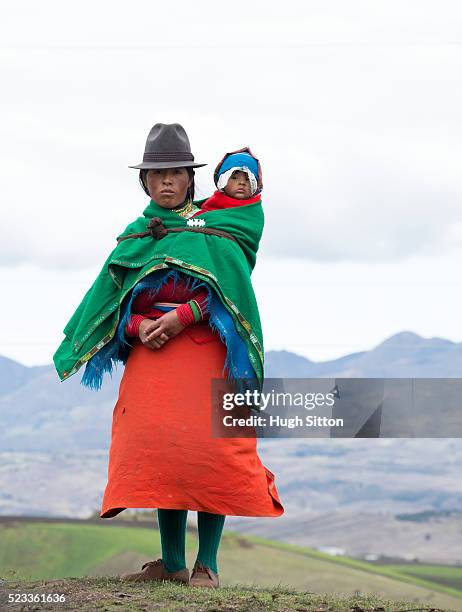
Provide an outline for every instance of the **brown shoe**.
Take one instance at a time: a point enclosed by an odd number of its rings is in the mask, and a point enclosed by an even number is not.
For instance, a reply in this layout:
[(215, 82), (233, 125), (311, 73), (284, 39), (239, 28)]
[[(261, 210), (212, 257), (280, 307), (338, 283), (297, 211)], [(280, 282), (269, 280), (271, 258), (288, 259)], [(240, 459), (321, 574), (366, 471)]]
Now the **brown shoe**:
[(187, 568), (174, 572), (168, 572), (165, 567), (162, 559), (158, 559), (155, 561), (149, 561), (142, 565), (142, 572), (123, 574), (119, 576), (120, 580), (127, 581), (141, 582), (142, 581), (161, 581), (163, 580), (180, 582), (187, 584), (189, 583), (189, 571)]
[(207, 566), (196, 560), (189, 583), (190, 586), (204, 587), (215, 588), (219, 587), (219, 576)]

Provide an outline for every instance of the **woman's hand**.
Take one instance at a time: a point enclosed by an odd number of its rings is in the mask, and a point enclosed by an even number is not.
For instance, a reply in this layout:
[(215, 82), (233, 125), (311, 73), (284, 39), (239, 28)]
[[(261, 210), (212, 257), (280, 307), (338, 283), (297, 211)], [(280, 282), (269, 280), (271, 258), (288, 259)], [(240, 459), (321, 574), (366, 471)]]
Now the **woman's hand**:
[(161, 348), (170, 338), (175, 336), (185, 328), (180, 322), (175, 309), (167, 312), (158, 319), (155, 320), (145, 319), (140, 323), (139, 330), (139, 336), (143, 344), (153, 349)]

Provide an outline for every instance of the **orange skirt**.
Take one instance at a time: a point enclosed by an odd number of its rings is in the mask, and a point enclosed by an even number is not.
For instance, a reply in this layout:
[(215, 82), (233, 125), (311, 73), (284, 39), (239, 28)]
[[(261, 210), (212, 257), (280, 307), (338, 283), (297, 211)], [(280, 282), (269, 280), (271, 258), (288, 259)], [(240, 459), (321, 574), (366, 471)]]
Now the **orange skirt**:
[(221, 378), (226, 355), (226, 346), (205, 321), (191, 325), (158, 349), (146, 348), (138, 338), (134, 342), (121, 380), (118, 399), (113, 412), (112, 437), (109, 455), (108, 480), (102, 503), (101, 518), (112, 518), (127, 508), (187, 509), (225, 515), (246, 516), (280, 516), (285, 512), (275, 486), (274, 474), (263, 465), (257, 453), (257, 441), (255, 437), (227, 438), (212, 437), (212, 425), (211, 378)]

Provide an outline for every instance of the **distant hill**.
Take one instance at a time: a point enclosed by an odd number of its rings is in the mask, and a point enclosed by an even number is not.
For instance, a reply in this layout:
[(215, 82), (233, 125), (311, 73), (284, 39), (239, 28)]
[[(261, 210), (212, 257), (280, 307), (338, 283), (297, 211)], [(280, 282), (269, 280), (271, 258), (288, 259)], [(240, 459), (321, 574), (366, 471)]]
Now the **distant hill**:
[(49, 371), (50, 366), (45, 366), (27, 367), (15, 361), (0, 355), (0, 396), (3, 396), (14, 391), (45, 372)]
[(336, 359), (323, 362), (314, 362), (306, 358), (287, 351), (269, 351), (266, 355), (265, 376), (270, 377), (314, 377), (362, 377), (367, 378), (384, 377), (403, 378), (407, 377), (430, 378), (462, 378), (462, 344), (439, 338), (424, 338), (412, 332), (405, 331), (390, 337), (371, 350), (354, 353)]

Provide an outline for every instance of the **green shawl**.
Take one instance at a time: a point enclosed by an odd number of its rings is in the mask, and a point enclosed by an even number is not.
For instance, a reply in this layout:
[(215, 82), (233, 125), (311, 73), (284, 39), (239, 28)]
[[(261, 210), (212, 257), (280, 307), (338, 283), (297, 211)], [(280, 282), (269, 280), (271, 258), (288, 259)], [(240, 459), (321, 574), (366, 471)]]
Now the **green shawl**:
[[(256, 262), (256, 256), (264, 224), (264, 217), (261, 200), (255, 203), (197, 214), (193, 219), (204, 219), (206, 227), (219, 229), (230, 233), (237, 239), (237, 243), (225, 237), (190, 231), (180, 232), (170, 232), (159, 241), (150, 236), (127, 239), (118, 243), (105, 262), (99, 274), (64, 328), (65, 337), (52, 358), (61, 381), (72, 375), (114, 337), (120, 317), (121, 304), (124, 298), (141, 279), (156, 270), (174, 268), (208, 282), (232, 317), (238, 334), (245, 342), (249, 359), (261, 389), (263, 379), (264, 348), (259, 312), (250, 277)], [(141, 216), (127, 226), (121, 236), (146, 231), (149, 220), (159, 216), (166, 228), (188, 226), (187, 219), (168, 209), (163, 208), (151, 200)], [(204, 200), (194, 203), (200, 207)]]

